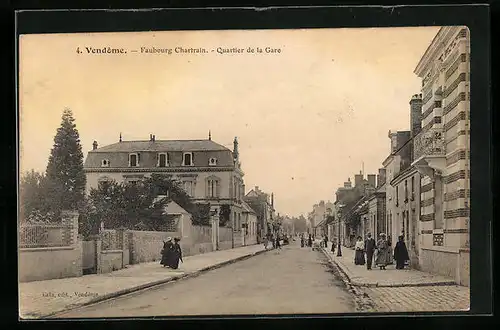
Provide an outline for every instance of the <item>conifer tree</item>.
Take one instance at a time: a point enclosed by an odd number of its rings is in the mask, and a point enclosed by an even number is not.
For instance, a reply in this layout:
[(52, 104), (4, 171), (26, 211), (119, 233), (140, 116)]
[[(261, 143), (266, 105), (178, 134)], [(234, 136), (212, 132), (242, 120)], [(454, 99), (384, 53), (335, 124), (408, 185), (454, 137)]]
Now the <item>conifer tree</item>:
[(51, 202), (51, 207), (52, 211), (58, 211), (66, 209), (77, 209), (79, 205), (83, 200), (85, 191), (86, 179), (83, 167), (83, 154), (78, 131), (76, 127), (72, 111), (68, 109), (63, 110), (61, 126), (57, 129), (46, 172), (47, 184), (47, 197)]

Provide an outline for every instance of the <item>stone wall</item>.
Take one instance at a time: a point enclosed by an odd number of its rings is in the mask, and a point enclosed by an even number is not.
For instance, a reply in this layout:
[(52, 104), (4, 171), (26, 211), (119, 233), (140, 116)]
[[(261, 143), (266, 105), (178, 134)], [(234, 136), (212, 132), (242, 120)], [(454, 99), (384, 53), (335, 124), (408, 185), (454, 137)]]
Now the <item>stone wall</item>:
[(460, 249), (459, 254), (459, 284), (465, 286), (470, 287), (470, 253), (469, 249)]
[(23, 248), (19, 250), (19, 281), (24, 282), (72, 277), (82, 276), (82, 246), (81, 242), (75, 242), (77, 243), (70, 247), (31, 248)]
[(123, 250), (105, 250), (101, 251), (100, 258), (100, 273), (108, 273), (113, 271), (118, 270), (123, 268)]
[(161, 250), (163, 246), (163, 242), (169, 237), (180, 236), (175, 232), (166, 232), (144, 231), (128, 231), (128, 245), (130, 252), (130, 264), (135, 264), (145, 262), (156, 261), (161, 259)]
[(458, 250), (444, 248), (440, 247), (426, 248), (422, 247), (420, 258), (421, 271), (423, 271), (437, 274), (450, 277), (454, 279), (459, 283), (458, 272), (458, 263), (459, 255)]

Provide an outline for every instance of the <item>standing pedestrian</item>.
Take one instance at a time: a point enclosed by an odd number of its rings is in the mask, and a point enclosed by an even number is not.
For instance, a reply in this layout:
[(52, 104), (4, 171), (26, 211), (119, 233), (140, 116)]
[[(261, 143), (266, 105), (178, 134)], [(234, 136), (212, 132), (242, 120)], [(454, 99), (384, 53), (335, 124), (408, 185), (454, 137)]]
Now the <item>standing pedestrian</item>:
[(385, 270), (387, 265), (389, 264), (389, 259), (392, 251), (389, 250), (388, 242), (387, 242), (385, 233), (381, 233), (380, 238), (377, 243), (377, 251), (376, 264), (381, 270)]
[(396, 261), (396, 269), (404, 269), (405, 262), (410, 260), (407, 248), (404, 241), (404, 237), (402, 235), (398, 237), (400, 238), (396, 244), (394, 251), (394, 258)]
[(305, 239), (303, 233), (300, 238), (300, 241), (301, 247), (304, 247), (305, 243)]
[(312, 236), (313, 235), (309, 234), (308, 240), (307, 244), (308, 242), (308, 247), (312, 247)]
[(269, 244), (268, 239), (268, 235), (265, 235), (264, 238), (264, 246), (266, 251), (268, 248), (268, 242)]
[(375, 240), (371, 237), (371, 233), (368, 233), (367, 236), (368, 237), (365, 242), (365, 248), (367, 265), (367, 269), (370, 270), (372, 269), (372, 265), (374, 253), (376, 248), (376, 244)]
[(173, 252), (172, 263), (170, 267), (173, 269), (178, 269), (179, 261), (183, 262), (182, 255), (182, 251), (179, 243), (180, 239), (181, 238), (175, 237), (177, 238), (174, 238), (173, 248)]
[(324, 247), (327, 248), (328, 246), (328, 239), (327, 235), (325, 235), (324, 240)]
[(357, 241), (355, 245), (355, 259), (354, 261), (355, 265), (363, 265), (365, 264), (364, 251), (364, 244), (361, 236), (357, 236)]
[(276, 240), (275, 245), (277, 249), (281, 250), (280, 236), (278, 235), (276, 235)]
[(336, 239), (332, 240), (332, 245), (331, 249), (332, 255), (335, 251), (335, 248), (336, 244), (335, 240)]

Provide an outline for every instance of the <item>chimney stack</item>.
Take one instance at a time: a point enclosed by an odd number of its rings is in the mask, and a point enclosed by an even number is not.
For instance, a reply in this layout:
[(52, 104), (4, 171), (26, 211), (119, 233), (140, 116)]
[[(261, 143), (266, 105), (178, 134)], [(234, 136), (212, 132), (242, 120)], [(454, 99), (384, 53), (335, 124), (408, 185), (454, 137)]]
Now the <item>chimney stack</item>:
[(98, 144), (97, 141), (94, 141), (93, 144), (93, 150), (96, 150), (98, 148)]
[(357, 187), (361, 185), (363, 180), (363, 174), (356, 174), (354, 180), (354, 186)]
[(374, 174), (371, 174), (367, 175), (367, 180), (370, 186), (374, 188), (376, 187), (376, 175)]
[(155, 142), (155, 135), (152, 135), (152, 141)]
[(422, 129), (421, 122), (421, 115), (423, 102), (422, 98), (422, 94), (414, 94), (409, 102), (410, 106), (410, 125), (411, 137), (413, 137), (420, 133), (421, 129)]
[(352, 188), (352, 185), (349, 177), (348, 179), (345, 183), (344, 181), (344, 188)]

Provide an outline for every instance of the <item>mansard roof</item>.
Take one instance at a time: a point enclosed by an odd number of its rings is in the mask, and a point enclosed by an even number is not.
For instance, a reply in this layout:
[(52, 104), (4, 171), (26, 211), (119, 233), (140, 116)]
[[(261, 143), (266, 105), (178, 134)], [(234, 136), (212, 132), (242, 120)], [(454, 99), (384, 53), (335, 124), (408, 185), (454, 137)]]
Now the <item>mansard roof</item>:
[(211, 140), (205, 139), (207, 140), (158, 140), (152, 141), (148, 140), (136, 141), (123, 141), (119, 142), (99, 148), (89, 152), (128, 152), (151, 151), (161, 152), (176, 151), (184, 151), (188, 152), (193, 151), (231, 151), (231, 150)]

